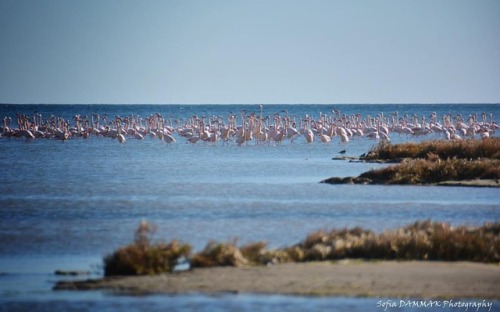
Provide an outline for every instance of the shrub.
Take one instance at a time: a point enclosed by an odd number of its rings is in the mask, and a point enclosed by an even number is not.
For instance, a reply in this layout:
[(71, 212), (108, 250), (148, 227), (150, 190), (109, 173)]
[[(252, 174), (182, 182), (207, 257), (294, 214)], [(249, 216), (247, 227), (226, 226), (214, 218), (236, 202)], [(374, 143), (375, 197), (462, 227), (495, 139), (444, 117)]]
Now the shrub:
[(175, 240), (167, 244), (161, 242), (156, 244), (151, 244), (151, 236), (155, 230), (155, 227), (142, 220), (135, 234), (135, 239), (134, 243), (119, 249), (113, 253), (104, 257), (104, 270), (106, 276), (119, 275), (147, 275), (171, 272), (177, 263), (177, 260), (182, 257), (189, 257), (191, 250), (191, 246), (187, 244), (182, 244)]
[(210, 241), (202, 251), (194, 255), (191, 260), (192, 267), (202, 267), (225, 266), (241, 266), (249, 264), (248, 260), (243, 256), (241, 252), (236, 246), (236, 242), (224, 243), (218, 243), (214, 241)]
[(241, 253), (245, 259), (254, 264), (265, 264), (273, 260), (273, 255), (269, 253), (266, 249), (267, 243), (262, 241), (258, 242), (250, 243), (241, 247), (240, 249)]

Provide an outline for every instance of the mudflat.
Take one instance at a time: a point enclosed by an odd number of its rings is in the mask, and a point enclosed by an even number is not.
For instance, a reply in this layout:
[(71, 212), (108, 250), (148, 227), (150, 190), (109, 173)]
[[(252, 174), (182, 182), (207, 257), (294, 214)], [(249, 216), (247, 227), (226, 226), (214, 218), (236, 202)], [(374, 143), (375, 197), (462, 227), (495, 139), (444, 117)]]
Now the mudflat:
[(218, 267), (198, 269), (175, 273), (150, 276), (112, 277), (94, 280), (76, 281), (64, 281), (57, 283), (54, 289), (94, 290), (101, 289), (138, 294), (151, 293), (167, 293), (171, 294), (190, 293), (247, 293), (334, 296), (392, 297), (399, 298), (467, 298), (500, 299), (500, 266), (496, 264), (489, 264), (466, 262), (396, 261), (374, 261), (342, 260), (333, 262), (286, 263), (267, 266), (227, 267)]

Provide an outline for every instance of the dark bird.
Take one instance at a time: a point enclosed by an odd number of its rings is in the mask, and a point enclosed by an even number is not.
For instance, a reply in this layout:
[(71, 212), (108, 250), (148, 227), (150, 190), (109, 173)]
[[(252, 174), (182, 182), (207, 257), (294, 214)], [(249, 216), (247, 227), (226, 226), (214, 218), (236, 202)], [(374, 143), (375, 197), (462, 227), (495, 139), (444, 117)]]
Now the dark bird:
[(339, 151), (339, 154), (345, 154), (346, 152), (346, 150), (341, 150), (343, 151)]

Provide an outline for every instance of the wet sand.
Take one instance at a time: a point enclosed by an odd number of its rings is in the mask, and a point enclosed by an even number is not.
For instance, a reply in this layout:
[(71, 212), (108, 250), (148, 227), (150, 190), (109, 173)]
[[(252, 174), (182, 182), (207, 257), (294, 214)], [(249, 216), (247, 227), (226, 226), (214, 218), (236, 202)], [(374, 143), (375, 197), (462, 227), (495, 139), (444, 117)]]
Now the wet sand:
[(500, 266), (496, 264), (487, 264), (466, 262), (394, 261), (373, 261), (344, 260), (333, 262), (286, 263), (269, 266), (245, 267), (221, 267), (198, 269), (177, 273), (152, 276), (116, 277), (74, 282), (59, 282), (54, 289), (91, 290), (101, 289), (136, 294), (159, 293), (177, 294), (186, 293), (246, 293), (333, 296), (346, 296), (412, 298), (465, 298), (500, 299)]

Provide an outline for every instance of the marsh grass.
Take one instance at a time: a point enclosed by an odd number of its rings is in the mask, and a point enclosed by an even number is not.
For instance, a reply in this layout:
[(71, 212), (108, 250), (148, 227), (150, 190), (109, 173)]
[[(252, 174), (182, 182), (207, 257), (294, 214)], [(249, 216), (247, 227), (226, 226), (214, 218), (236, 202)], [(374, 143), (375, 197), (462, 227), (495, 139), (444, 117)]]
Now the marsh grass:
[(478, 179), (500, 179), (500, 160), (494, 159), (480, 159), (476, 160), (456, 159), (450, 159), (446, 161), (419, 159), (403, 160), (400, 164), (366, 172), (360, 175), (359, 178), (369, 179), (375, 183), (392, 184), (430, 184), (452, 180), (456, 181)]
[(152, 244), (152, 236), (156, 229), (156, 227), (142, 220), (135, 234), (135, 239), (133, 243), (117, 250), (104, 258), (104, 270), (105, 276), (122, 275), (150, 275), (168, 272), (172, 272), (179, 258), (184, 257), (189, 257), (191, 250), (191, 246), (174, 240), (167, 244), (163, 242)]
[[(460, 261), (495, 262), (500, 261), (500, 224), (487, 224), (478, 228), (470, 228), (463, 226), (455, 228), (446, 223), (427, 221), (418, 222), (400, 229), (384, 232), (378, 235), (371, 231), (364, 230), (358, 227), (352, 229), (332, 230), (328, 235), (324, 232), (316, 232), (311, 234), (301, 243), (286, 250), (292, 253), (294, 261), (308, 261), (335, 260), (349, 258), (398, 260), (427, 260)], [(298, 253), (302, 257), (296, 257)]]
[(386, 141), (382, 141), (375, 147), (371, 150), (365, 158), (367, 160), (391, 160), (409, 158), (418, 158), (423, 159), (428, 158), (429, 154), (444, 160), (453, 158), (473, 160), (483, 158), (500, 159), (500, 138), (486, 138), (479, 140), (474, 139), (450, 141), (443, 140), (425, 141), (419, 143), (409, 142), (394, 145)]
[(365, 159), (370, 160), (401, 160), (400, 164), (387, 167), (363, 173), (358, 178), (368, 180), (376, 184), (432, 184), (447, 181), (458, 181), (478, 179), (500, 179), (500, 138), (489, 138), (480, 140), (436, 141), (426, 141), (418, 143), (409, 142), (395, 145), (383, 141), (370, 152)]
[(237, 247), (236, 240), (225, 243), (220, 243), (213, 241), (209, 241), (205, 247), (202, 251), (194, 255), (191, 259), (191, 263), (192, 267), (202, 267), (225, 266), (241, 266), (249, 264), (249, 261), (243, 256), (241, 252)]
[[(386, 231), (380, 234), (359, 227), (317, 231), (310, 234), (300, 243), (289, 247), (267, 250), (265, 241), (249, 244), (238, 249), (234, 243), (222, 244), (210, 242), (203, 252), (193, 257), (193, 266), (198, 267), (222, 266), (261, 265), (286, 262), (327, 261), (343, 259), (386, 260), (426, 260), (459, 261), (496, 262), (500, 261), (500, 224), (489, 223), (477, 228), (462, 226), (456, 228), (446, 223), (427, 220), (418, 222), (399, 229)], [(235, 254), (240, 254), (244, 260), (236, 260)], [(203, 265), (199, 264), (199, 255), (203, 255)]]
[(252, 264), (259, 264), (266, 263), (272, 260), (274, 256), (270, 254), (268, 250), (266, 250), (267, 244), (268, 243), (261, 241), (258, 242), (250, 243), (241, 247), (240, 248), (241, 254)]
[(429, 260), (452, 261), (500, 262), (500, 223), (487, 223), (480, 227), (452, 226), (446, 223), (425, 220), (416, 222), (403, 228), (389, 230), (379, 234), (359, 227), (317, 231), (310, 234), (301, 242), (293, 246), (276, 249), (266, 249), (267, 244), (263, 242), (251, 243), (238, 248), (236, 240), (224, 243), (209, 241), (204, 249), (190, 257), (191, 246), (174, 240), (167, 244), (163, 243), (151, 244), (151, 233), (154, 228), (142, 222), (137, 231), (134, 243), (119, 249), (104, 259), (106, 276), (117, 275), (139, 275), (171, 272), (180, 257), (186, 257), (193, 268), (223, 266), (265, 265), (288, 262), (329, 261), (344, 259), (383, 260)]

